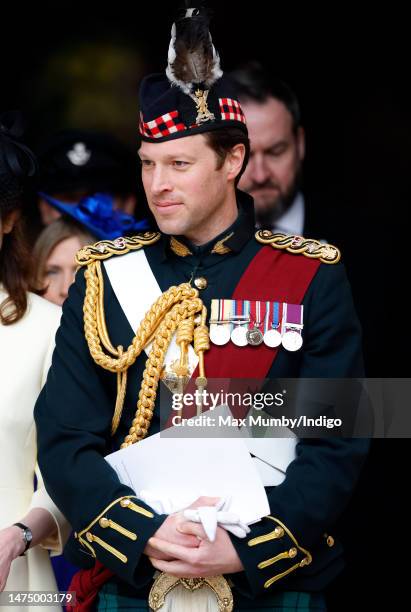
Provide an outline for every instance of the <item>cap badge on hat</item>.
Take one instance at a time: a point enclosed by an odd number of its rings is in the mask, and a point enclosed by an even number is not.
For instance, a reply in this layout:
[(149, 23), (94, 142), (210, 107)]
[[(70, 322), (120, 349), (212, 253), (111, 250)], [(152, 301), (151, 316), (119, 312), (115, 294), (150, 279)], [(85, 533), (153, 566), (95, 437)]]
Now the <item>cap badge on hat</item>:
[(67, 152), (67, 156), (72, 164), (76, 166), (84, 166), (90, 160), (91, 154), (90, 150), (88, 150), (86, 146), (83, 142), (79, 142), (74, 144), (72, 149)]
[(189, 94), (191, 98), (195, 101), (197, 109), (197, 113), (196, 122), (198, 125), (207, 121), (215, 119), (215, 115), (209, 111), (207, 103), (207, 99), (209, 90), (205, 90), (197, 89), (194, 94)]

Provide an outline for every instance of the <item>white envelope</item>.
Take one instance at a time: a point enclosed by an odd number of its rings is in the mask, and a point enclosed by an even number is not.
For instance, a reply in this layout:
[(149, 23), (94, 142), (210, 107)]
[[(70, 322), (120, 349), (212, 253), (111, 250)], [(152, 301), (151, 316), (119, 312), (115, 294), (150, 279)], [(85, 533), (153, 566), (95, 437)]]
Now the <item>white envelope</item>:
[(227, 509), (237, 514), (244, 523), (252, 524), (268, 514), (270, 510), (265, 490), (256, 467), (242, 438), (172, 438), (155, 434), (136, 444), (108, 455), (106, 459), (118, 474), (120, 480), (132, 488), (138, 497), (141, 491), (149, 492), (165, 500), (166, 504), (175, 512), (188, 506), (199, 497), (203, 495), (229, 498), (230, 502)]
[(244, 438), (244, 441), (251, 454), (258, 458), (256, 462), (257, 468), (263, 481), (264, 486), (276, 486), (282, 482), (285, 478), (287, 466), (297, 457), (295, 451), (298, 440), (297, 438)]

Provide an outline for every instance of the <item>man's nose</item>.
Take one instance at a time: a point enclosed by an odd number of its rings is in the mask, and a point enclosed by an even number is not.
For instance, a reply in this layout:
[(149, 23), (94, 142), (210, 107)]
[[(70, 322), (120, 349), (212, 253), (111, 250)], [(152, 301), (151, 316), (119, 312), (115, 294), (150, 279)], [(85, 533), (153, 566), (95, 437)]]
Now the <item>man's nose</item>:
[(270, 176), (270, 172), (264, 156), (262, 153), (257, 153), (252, 157), (250, 167), (251, 173), (251, 177), (254, 183), (261, 184), (266, 182)]
[(153, 170), (151, 186), (151, 190), (154, 195), (157, 195), (165, 191), (170, 191), (172, 188), (167, 170), (159, 165)]

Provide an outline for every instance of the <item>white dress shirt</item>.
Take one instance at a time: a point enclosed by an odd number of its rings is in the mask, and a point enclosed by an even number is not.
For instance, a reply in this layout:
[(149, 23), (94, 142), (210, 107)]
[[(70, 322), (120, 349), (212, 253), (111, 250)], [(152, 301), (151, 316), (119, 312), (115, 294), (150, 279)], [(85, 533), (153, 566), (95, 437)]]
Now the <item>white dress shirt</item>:
[(303, 235), (305, 216), (305, 203), (303, 193), (298, 192), (293, 202), (286, 212), (278, 218), (273, 228), (273, 231), (296, 235)]

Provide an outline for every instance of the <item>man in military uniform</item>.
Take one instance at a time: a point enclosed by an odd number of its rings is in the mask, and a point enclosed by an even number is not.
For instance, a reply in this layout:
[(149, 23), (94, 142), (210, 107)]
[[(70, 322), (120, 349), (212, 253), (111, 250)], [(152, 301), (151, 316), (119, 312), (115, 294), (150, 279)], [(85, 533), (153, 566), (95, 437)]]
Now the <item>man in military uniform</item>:
[[(215, 541), (209, 543), (201, 525), (184, 519), (181, 514), (161, 515), (135, 495), (133, 489), (122, 483), (103, 457), (112, 451), (139, 441), (161, 429), (156, 392), (160, 374), (186, 381), (191, 375), (201, 388), (206, 378), (353, 377), (362, 375), (360, 331), (338, 249), (305, 238), (254, 231), (253, 199), (235, 189), (247, 160), (249, 146), (244, 116), (229, 83), (222, 74), (202, 11), (188, 9), (173, 28), (167, 73), (148, 76), (140, 87), (142, 176), (148, 202), (161, 231), (97, 243), (78, 252), (79, 273), (66, 301), (49, 378), (36, 406), (40, 464), (48, 491), (76, 530), (66, 549), (71, 560), (83, 569), (74, 585), (85, 611), (97, 595), (97, 609), (147, 609), (147, 596), (153, 609), (161, 609), (161, 595), (151, 589), (154, 575), (182, 578), (182, 585), (195, 593), (201, 579), (222, 578), (225, 596), (219, 599), (219, 610), (233, 610), (231, 595), (225, 589), (230, 584), (236, 609), (326, 609), (321, 592), (343, 567), (341, 547), (327, 534), (349, 499), (368, 446), (361, 441), (338, 439), (300, 440), (283, 484), (266, 488), (271, 513), (250, 527), (250, 532), (243, 539), (218, 526)], [(275, 311), (268, 317), (269, 329), (260, 329), (260, 317), (249, 312), (249, 340), (230, 341), (224, 313), (217, 312), (220, 325), (211, 320), (211, 346), (205, 328), (215, 308), (228, 301), (237, 304), (288, 304), (278, 334), (283, 347), (267, 332), (278, 331)], [(174, 337), (181, 353), (176, 367), (166, 359), (167, 348)], [(192, 338), (199, 368), (194, 371), (187, 356)], [(199, 499), (194, 506), (215, 504), (213, 499)], [(283, 337), (295, 330), (287, 349)], [(304, 327), (304, 344), (300, 348), (302, 323)], [(150, 345), (148, 361), (142, 351)], [(286, 317), (297, 312), (300, 321)]]

